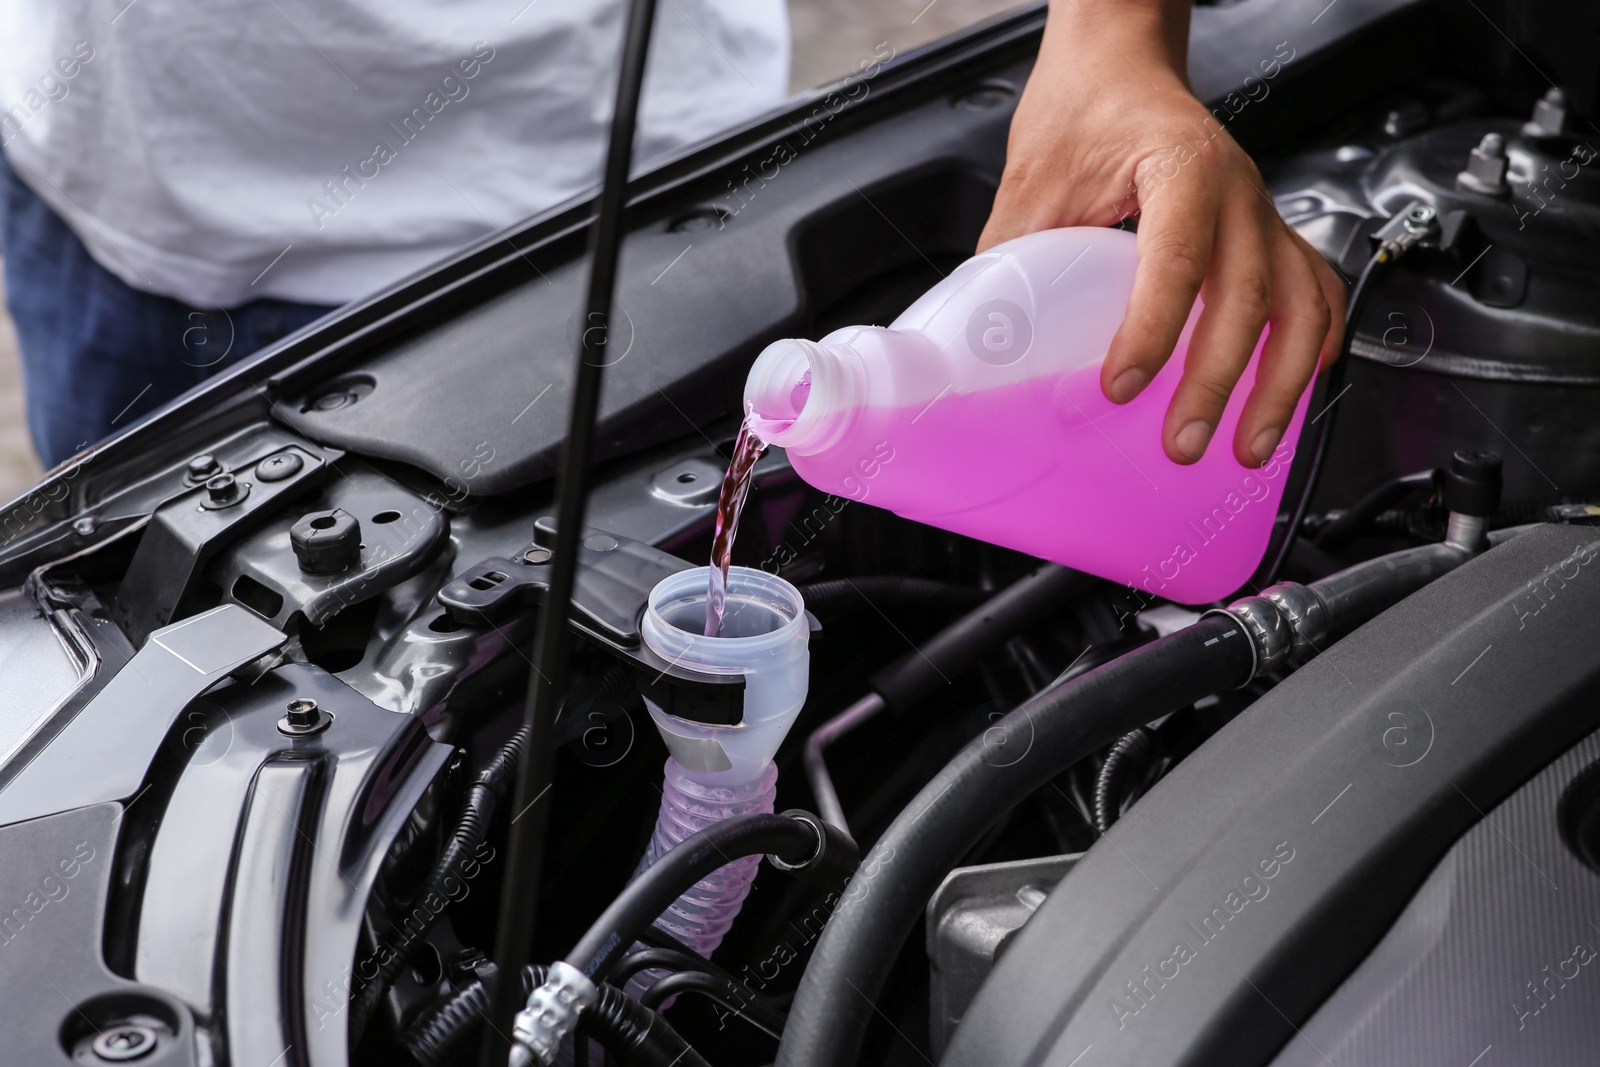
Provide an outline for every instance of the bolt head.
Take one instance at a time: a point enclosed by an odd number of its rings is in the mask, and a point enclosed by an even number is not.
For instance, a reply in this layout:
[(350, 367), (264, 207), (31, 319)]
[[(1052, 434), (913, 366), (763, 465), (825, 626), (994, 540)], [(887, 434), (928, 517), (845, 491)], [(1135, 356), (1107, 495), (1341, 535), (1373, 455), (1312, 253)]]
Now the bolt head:
[(337, 410), (346, 407), (355, 401), (355, 397), (346, 391), (335, 391), (317, 397), (312, 405), (313, 410), (320, 412), (327, 412)]
[(202, 481), (220, 469), (220, 463), (213, 454), (205, 453), (193, 457), (187, 464), (187, 476), (192, 480), (197, 482)]
[(122, 1024), (107, 1029), (97, 1036), (91, 1047), (95, 1056), (103, 1061), (117, 1063), (130, 1062), (143, 1058), (155, 1050), (159, 1042), (156, 1032), (150, 1027), (134, 1024)]
[(321, 732), (331, 724), (333, 716), (321, 708), (313, 698), (298, 698), (287, 703), (286, 713), (278, 722), (278, 728), (281, 733), (291, 736), (304, 736)]

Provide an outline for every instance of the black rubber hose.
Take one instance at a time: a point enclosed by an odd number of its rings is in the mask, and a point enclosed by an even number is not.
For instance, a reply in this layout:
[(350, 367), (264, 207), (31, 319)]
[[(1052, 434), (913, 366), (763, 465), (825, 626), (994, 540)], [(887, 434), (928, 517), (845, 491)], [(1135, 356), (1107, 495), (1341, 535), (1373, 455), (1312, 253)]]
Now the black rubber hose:
[(1093, 799), (1093, 818), (1096, 829), (1103, 835), (1120, 816), (1123, 799), (1130, 776), (1146, 772), (1150, 760), (1157, 755), (1158, 743), (1155, 733), (1147, 727), (1141, 726), (1118, 739), (1108, 753), (1097, 774)]
[[(651, 947), (630, 952), (614, 967), (607, 980), (615, 986), (625, 989), (632, 977), (653, 970), (698, 974), (712, 984), (703, 989), (685, 990), (702, 993), (728, 1009), (742, 1014), (754, 1024), (765, 1029), (775, 1021), (776, 1029), (767, 1030), (775, 1037), (780, 1036), (786, 1012), (774, 999), (751, 989), (747, 981), (741, 980), (707, 959), (683, 948)], [(659, 979), (650, 986), (640, 1001), (652, 1007), (658, 1002), (647, 995), (665, 979)], [(668, 937), (656, 926), (645, 932), (647, 937)], [(675, 990), (667, 986), (667, 991), (661, 994), (662, 1000)]]
[(667, 1000), (680, 994), (695, 993), (705, 996), (726, 1010), (737, 1015), (775, 1039), (781, 1038), (786, 1016), (763, 998), (748, 996), (739, 998), (737, 989), (730, 989), (725, 981), (707, 973), (696, 971), (681, 971), (661, 978), (652, 984), (640, 997), (640, 1004), (655, 1011)]
[[(655, 1011), (637, 1002), (614, 986), (602, 984), (594, 1007), (580, 1014), (574, 1036), (580, 1039), (593, 1038), (620, 1064), (644, 1067), (710, 1067), (705, 1060)], [(444, 1067), (457, 1061), (476, 1030), (486, 1019), (492, 996), (482, 979), (475, 979), (424, 1011), (402, 1037), (401, 1044), (421, 1067)], [(523, 997), (545, 981), (547, 969), (529, 964), (523, 971)]]
[(778, 1067), (844, 1067), (853, 1064), (875, 1003), (905, 941), (941, 880), (999, 818), (1065, 769), (1133, 729), (1203, 697), (1244, 684), (1251, 675), (1255, 656), (1242, 626), (1233, 618), (1209, 617), (1125, 655), (1025, 703), (964, 748), (901, 813), (872, 850), (819, 939), (791, 1009), (777, 1060)]
[(1365, 561), (1308, 585), (1325, 607), (1328, 623), (1324, 640), (1330, 643), (1344, 636), (1363, 623), (1471, 558), (1471, 552), (1441, 543), (1415, 547)]
[(703, 957), (674, 949), (651, 947), (630, 952), (616, 965), (608, 976), (608, 980), (620, 987), (625, 987), (628, 981), (637, 974), (651, 970), (683, 971), (688, 970), (704, 970), (711, 965)]
[(817, 831), (810, 823), (789, 815), (757, 813), (731, 816), (693, 834), (669, 851), (624, 889), (573, 948), (566, 960), (597, 984), (607, 977), (611, 969), (639, 938), (641, 932), (653, 923), (678, 897), (706, 876), (744, 856), (772, 854), (795, 866), (809, 863), (822, 850)]
[(992, 649), (1058, 610), (1063, 602), (1091, 588), (1099, 580), (1053, 563), (1039, 568), (988, 599), (983, 605), (951, 624), (917, 649), (872, 677), (869, 683), (891, 709), (906, 709), (934, 693)]
[(978, 588), (929, 579), (897, 576), (866, 576), (817, 581), (799, 586), (807, 608), (822, 617), (857, 609), (914, 606), (967, 610), (983, 602), (991, 595)]
[(1417, 490), (1435, 486), (1439, 480), (1439, 472), (1430, 469), (1399, 477), (1386, 482), (1371, 491), (1350, 508), (1344, 511), (1320, 529), (1313, 540), (1314, 546), (1324, 549), (1335, 549), (1346, 543), (1381, 514)]
[[(1254, 672), (1255, 654), (1239, 623), (1229, 615), (1214, 615), (1133, 651), (1066, 684), (1036, 696), (964, 748), (901, 813), (860, 866), (867, 875), (858, 876), (822, 934), (796, 994), (776, 1067), (845, 1067), (853, 1063), (876, 999), (909, 933), (941, 879), (982, 836), (988, 826), (1067, 767), (1133, 729), (1203, 697), (1247, 682)], [(1405, 550), (1359, 564), (1308, 586), (1325, 610), (1324, 638), (1331, 643), (1472, 557), (1470, 553), (1443, 543)], [(1520, 532), (1512, 528), (1490, 538), (1493, 545)]]
[[(451, 879), (461, 882), (460, 869), (476, 861), (472, 858), (486, 839), (496, 808), (514, 783), (530, 732), (525, 724), (501, 745), (477, 775), (468, 790), (459, 819), (440, 856), (415, 899), (419, 901), (458, 899), (459, 893), (452, 891)], [(407, 963), (412, 946), (423, 937), (444, 909), (416, 908), (407, 918), (405, 939), (385, 955), (374, 977), (362, 986), (351, 1006), (352, 1033), (358, 1037), (386, 991)]]

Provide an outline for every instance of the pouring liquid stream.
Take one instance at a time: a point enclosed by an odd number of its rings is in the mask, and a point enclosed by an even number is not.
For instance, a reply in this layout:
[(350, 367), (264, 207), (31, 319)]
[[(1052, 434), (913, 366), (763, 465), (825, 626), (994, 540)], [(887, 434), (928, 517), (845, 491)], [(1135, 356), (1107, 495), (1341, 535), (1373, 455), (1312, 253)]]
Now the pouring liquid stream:
[(750, 428), (751, 416), (747, 414), (736, 438), (731, 461), (721, 485), (710, 564), (705, 627), (705, 636), (720, 636), (726, 605), (727, 580), (733, 546), (741, 513), (748, 495), (754, 467), (768, 445)]

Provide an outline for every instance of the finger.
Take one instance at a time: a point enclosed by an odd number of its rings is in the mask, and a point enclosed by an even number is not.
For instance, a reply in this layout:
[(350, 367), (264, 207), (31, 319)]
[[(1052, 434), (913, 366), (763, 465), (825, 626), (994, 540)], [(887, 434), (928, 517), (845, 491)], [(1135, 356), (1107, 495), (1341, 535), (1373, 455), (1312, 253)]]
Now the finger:
[(1257, 368), (1255, 382), (1239, 422), (1233, 444), (1234, 455), (1243, 466), (1256, 467), (1265, 463), (1281, 440), (1299, 400), (1317, 368), (1320, 352), (1329, 334), (1332, 314), (1309, 255), (1321, 259), (1320, 255), (1299, 244), (1287, 228), (1277, 224), (1272, 239), (1271, 264), (1274, 281), (1270, 331)]
[(1320, 289), (1330, 312), (1330, 325), (1320, 347), (1318, 363), (1319, 370), (1327, 370), (1341, 355), (1346, 326), (1345, 319), (1347, 303), (1346, 284), (1325, 258), (1291, 227), (1288, 232), (1310, 262)]
[(1154, 167), (1144, 167), (1139, 179), (1141, 218), (1138, 233), (1139, 261), (1124, 320), (1115, 334), (1102, 368), (1101, 387), (1106, 397), (1117, 404), (1129, 402), (1145, 388), (1170, 357), (1205, 278), (1217, 225), (1217, 187), (1213, 178), (1193, 164), (1165, 181)]
[(1050, 221), (1035, 222), (1037, 199), (1018, 190), (1019, 181), (1007, 184), (1004, 180), (996, 199), (995, 206), (978, 240), (976, 252), (981, 253), (996, 245), (1038, 230), (1052, 227)]
[(1163, 433), (1163, 445), (1168, 456), (1178, 463), (1194, 463), (1203, 455), (1233, 389), (1250, 358), (1272, 309), (1273, 280), (1269, 236), (1258, 195), (1248, 186), (1238, 186), (1223, 203), (1217, 218), (1217, 235), (1203, 291), (1205, 305), (1190, 339), (1184, 369), (1168, 410)]

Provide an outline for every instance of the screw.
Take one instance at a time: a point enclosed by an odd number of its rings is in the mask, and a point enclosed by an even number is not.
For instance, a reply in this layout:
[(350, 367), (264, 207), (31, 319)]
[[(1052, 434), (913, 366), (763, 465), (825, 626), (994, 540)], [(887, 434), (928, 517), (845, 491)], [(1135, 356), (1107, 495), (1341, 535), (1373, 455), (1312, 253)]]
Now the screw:
[(204, 506), (212, 509), (230, 506), (242, 500), (249, 488), (249, 484), (238, 482), (232, 473), (225, 472), (209, 478), (205, 484), (207, 496)]
[(1509, 192), (1505, 177), (1508, 166), (1504, 137), (1498, 133), (1485, 133), (1478, 146), (1469, 153), (1466, 169), (1457, 175), (1456, 184), (1460, 189), (1488, 196), (1502, 196)]
[(298, 698), (287, 703), (287, 713), (278, 721), (278, 728), (280, 732), (290, 736), (303, 736), (318, 733), (327, 727), (332, 721), (332, 715), (320, 708), (315, 699), (305, 698)]
[(91, 536), (97, 528), (97, 520), (92, 516), (84, 516), (74, 521), (73, 525), (73, 529), (79, 536), (86, 537)]
[(668, 226), (668, 232), (679, 233), (697, 232), (722, 227), (734, 214), (722, 206), (708, 205), (694, 208), (673, 220)]
[(549, 549), (535, 546), (523, 552), (522, 561), (527, 564), (537, 565), (549, 562), (553, 554)]
[(143, 1058), (157, 1048), (158, 1040), (156, 1032), (150, 1027), (132, 1024), (122, 1024), (103, 1031), (92, 1043), (92, 1051), (98, 1058), (110, 1062), (127, 1062)]
[(986, 110), (1000, 106), (1008, 102), (1015, 94), (1013, 90), (1003, 86), (987, 83), (965, 93), (956, 99), (955, 107), (962, 110)]
[(194, 456), (187, 464), (187, 477), (196, 482), (204, 481), (208, 477), (220, 469), (220, 464), (214, 455), (207, 453)]
[(1385, 118), (1383, 127), (1385, 134), (1392, 138), (1406, 137), (1422, 129), (1428, 122), (1428, 112), (1420, 103), (1412, 102), (1390, 111)]
[(1531, 120), (1524, 124), (1522, 131), (1525, 135), (1534, 136), (1560, 135), (1564, 130), (1567, 108), (1567, 98), (1561, 89), (1553, 87), (1547, 91), (1542, 99), (1536, 102)]
[(327, 412), (337, 410), (355, 402), (355, 396), (345, 391), (335, 391), (323, 395), (316, 398), (312, 405), (312, 409), (319, 412)]
[(1428, 205), (1419, 204), (1412, 207), (1407, 211), (1404, 221), (1405, 229), (1414, 234), (1426, 234), (1430, 228), (1436, 216), (1435, 209)]
[(303, 466), (303, 461), (299, 455), (293, 452), (285, 451), (270, 456), (260, 462), (256, 468), (256, 477), (265, 482), (274, 482), (287, 479), (299, 472)]

